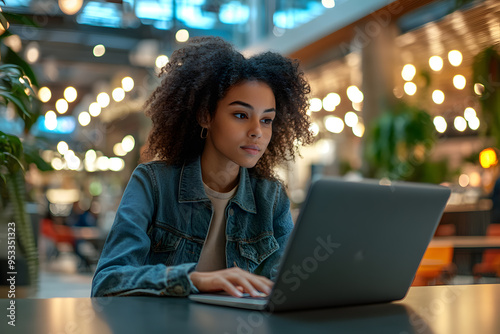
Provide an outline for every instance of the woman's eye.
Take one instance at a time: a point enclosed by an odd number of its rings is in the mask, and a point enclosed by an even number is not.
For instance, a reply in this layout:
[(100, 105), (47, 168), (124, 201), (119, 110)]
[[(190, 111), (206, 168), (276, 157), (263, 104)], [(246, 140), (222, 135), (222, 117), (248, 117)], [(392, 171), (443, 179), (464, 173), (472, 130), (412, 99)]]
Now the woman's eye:
[(262, 121), (266, 124), (271, 124), (273, 121), (273, 119), (263, 119)]
[(242, 113), (237, 113), (233, 115), (236, 115), (234, 116), (240, 119), (242, 119), (246, 118), (246, 114)]

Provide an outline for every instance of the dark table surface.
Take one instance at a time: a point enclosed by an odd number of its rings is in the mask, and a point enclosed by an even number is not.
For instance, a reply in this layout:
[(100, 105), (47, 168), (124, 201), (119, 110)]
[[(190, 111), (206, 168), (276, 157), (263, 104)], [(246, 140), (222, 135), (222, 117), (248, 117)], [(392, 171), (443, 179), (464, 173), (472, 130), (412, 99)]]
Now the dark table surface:
[(324, 333), (394, 333), (401, 334), (420, 333), (487, 334), (500, 332), (500, 284), (413, 287), (402, 301), (384, 304), (280, 313), (273, 314), (200, 304), (190, 301), (186, 298), (152, 297), (65, 298), (41, 299), (15, 299), (15, 327), (8, 325), (10, 299), (0, 299), (0, 308), (4, 314), (1, 316), (0, 333), (55, 333), (90, 333), (95, 334), (118, 333), (238, 333), (243, 334), (266, 333), (299, 333), (303, 334)]

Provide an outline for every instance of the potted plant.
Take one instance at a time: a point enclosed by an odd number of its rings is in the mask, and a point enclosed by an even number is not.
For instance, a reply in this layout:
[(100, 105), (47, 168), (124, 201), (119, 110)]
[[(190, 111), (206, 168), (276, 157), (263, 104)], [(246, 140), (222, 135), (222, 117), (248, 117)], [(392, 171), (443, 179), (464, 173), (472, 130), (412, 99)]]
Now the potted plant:
[(473, 78), (475, 95), (479, 95), (479, 100), (481, 107), (483, 117), (487, 126), (486, 134), (494, 138), (496, 147), (500, 149), (500, 55), (498, 51), (500, 45), (498, 44), (489, 47), (478, 53), (474, 58), (472, 67), (473, 73)]
[[(38, 274), (38, 254), (35, 236), (29, 215), (26, 210), (26, 201), (27, 197), (24, 174), (27, 167), (33, 163), (41, 170), (51, 170), (50, 166), (39, 156), (36, 141), (30, 136), (30, 128), (36, 121), (40, 113), (40, 104), (36, 97), (32, 85), (37, 86), (36, 78), (30, 66), (15, 52), (4, 43), (4, 39), (12, 35), (7, 29), (9, 25), (7, 20), (21, 22), (25, 24), (30, 22), (17, 15), (0, 12), (0, 23), (4, 28), (0, 38), (0, 108), (13, 107), (18, 117), (24, 121), (24, 132), (19, 136), (5, 133), (0, 131), (0, 185), (1, 195), (0, 210), (3, 223), (9, 225), (2, 227), (2, 234), (7, 236), (7, 242), (1, 242), (4, 246), (0, 254), (7, 252), (7, 261), (3, 258), (6, 263), (2, 265), (2, 271), (11, 272), (17, 272), (18, 282), (27, 279), (20, 272), (25, 262), (27, 268), (30, 286), (36, 291)], [(11, 240), (14, 235), (16, 241), (14, 249)], [(8, 297), (3, 294), (3, 298)]]
[(368, 177), (385, 178), (392, 180), (402, 180), (419, 182), (440, 183), (449, 177), (448, 164), (446, 160), (434, 161), (429, 160), (429, 154), (437, 139), (433, 123), (429, 114), (424, 110), (399, 100), (391, 109), (386, 111), (369, 125), (364, 150), (365, 158), (368, 165), (367, 171)]

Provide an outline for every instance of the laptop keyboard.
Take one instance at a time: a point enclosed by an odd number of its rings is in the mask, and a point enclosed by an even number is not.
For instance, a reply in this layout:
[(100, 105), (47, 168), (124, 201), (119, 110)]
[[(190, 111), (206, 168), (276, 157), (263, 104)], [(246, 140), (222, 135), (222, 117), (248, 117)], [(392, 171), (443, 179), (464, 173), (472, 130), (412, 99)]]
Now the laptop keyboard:
[(260, 300), (264, 300), (268, 298), (268, 296), (263, 294), (261, 295), (263, 296), (255, 297), (254, 297), (247, 293), (243, 293), (243, 296), (240, 298), (251, 299)]

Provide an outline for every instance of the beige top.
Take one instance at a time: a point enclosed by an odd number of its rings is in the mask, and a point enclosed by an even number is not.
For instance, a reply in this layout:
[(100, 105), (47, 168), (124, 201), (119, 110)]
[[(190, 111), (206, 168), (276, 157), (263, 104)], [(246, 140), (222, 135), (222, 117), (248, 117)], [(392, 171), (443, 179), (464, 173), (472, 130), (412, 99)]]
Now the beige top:
[(218, 192), (210, 188), (204, 183), (204, 188), (207, 195), (211, 201), (214, 209), (208, 233), (206, 237), (196, 269), (198, 271), (203, 272), (219, 270), (227, 268), (226, 261), (225, 247), (226, 243), (226, 225), (225, 210), (229, 200), (235, 195), (238, 185), (229, 192), (225, 193)]

